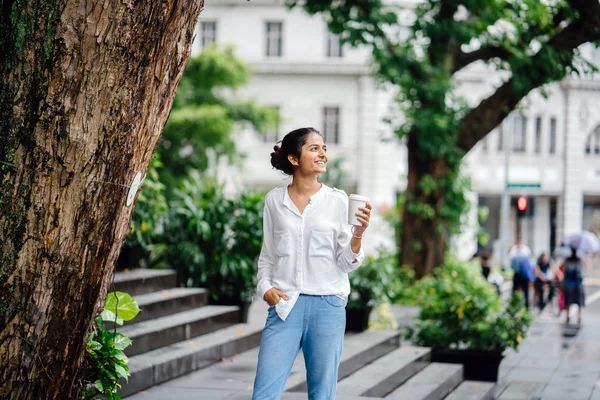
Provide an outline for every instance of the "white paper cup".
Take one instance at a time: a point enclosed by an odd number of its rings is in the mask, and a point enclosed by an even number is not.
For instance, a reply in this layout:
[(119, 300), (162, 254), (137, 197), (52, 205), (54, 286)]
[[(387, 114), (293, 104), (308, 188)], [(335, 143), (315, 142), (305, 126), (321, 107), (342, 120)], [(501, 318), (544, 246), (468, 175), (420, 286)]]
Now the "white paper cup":
[(365, 208), (368, 200), (367, 197), (355, 194), (351, 194), (348, 198), (349, 202), (348, 209), (348, 224), (357, 226), (361, 226), (363, 224), (357, 219), (356, 213), (363, 213), (359, 208)]

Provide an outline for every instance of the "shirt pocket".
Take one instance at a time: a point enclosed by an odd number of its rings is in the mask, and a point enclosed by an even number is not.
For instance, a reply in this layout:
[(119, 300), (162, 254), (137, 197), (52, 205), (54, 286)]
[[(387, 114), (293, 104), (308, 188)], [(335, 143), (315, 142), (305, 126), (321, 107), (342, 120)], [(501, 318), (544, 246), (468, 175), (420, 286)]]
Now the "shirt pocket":
[(324, 258), (328, 260), (333, 260), (334, 247), (333, 238), (333, 232), (312, 231), (309, 249), (309, 257), (317, 257)]
[(274, 231), (274, 238), (276, 255), (280, 257), (287, 257), (291, 255), (290, 242), (290, 233), (284, 229), (280, 231)]

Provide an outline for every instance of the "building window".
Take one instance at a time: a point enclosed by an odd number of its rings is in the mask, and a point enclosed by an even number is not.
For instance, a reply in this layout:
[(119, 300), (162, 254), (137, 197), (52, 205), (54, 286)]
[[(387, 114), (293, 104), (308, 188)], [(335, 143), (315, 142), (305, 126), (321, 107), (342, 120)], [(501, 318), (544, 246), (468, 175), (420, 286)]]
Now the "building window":
[(266, 57), (277, 57), (282, 56), (282, 22), (266, 22)]
[(339, 58), (343, 57), (342, 45), (340, 41), (338, 36), (329, 32), (327, 34), (327, 57), (332, 58)]
[(514, 121), (513, 142), (512, 146), (513, 152), (518, 153), (522, 153), (526, 151), (526, 136), (527, 118), (520, 116), (516, 116)]
[(540, 155), (541, 151), (542, 131), (542, 119), (541, 117), (537, 117), (535, 123), (535, 153)]
[(201, 41), (202, 47), (209, 45), (216, 42), (216, 22), (201, 21)]
[(503, 135), (504, 137), (503, 123), (501, 123), (498, 127), (498, 134), (497, 149), (499, 152), (503, 151)]
[(588, 137), (585, 147), (585, 153), (588, 154), (600, 155), (600, 126), (598, 126)]
[(557, 121), (555, 117), (550, 118), (549, 147), (549, 154), (555, 154), (556, 150), (556, 146), (557, 126)]
[[(263, 132), (261, 136), (262, 136), (265, 143), (273, 143), (273, 144), (277, 142), (279, 138), (279, 130), (280, 128), (279, 123), (279, 119), (278, 117), (276, 124), (276, 125), (273, 130), (269, 131)], [(268, 107), (276, 111), (279, 115), (280, 111), (280, 107), (278, 106), (270, 106)]]
[(328, 106), (323, 108), (323, 127), (324, 125), (323, 134), (325, 143), (332, 143), (336, 144), (339, 143), (339, 123), (340, 111), (339, 107)]
[(488, 151), (488, 135), (481, 140), (482, 144), (482, 151), (487, 153)]

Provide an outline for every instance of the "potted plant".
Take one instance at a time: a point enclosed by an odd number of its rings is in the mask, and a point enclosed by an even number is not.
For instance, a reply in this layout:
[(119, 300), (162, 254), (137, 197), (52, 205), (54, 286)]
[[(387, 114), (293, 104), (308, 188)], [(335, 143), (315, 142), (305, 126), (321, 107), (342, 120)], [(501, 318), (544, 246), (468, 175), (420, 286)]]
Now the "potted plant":
[(166, 260), (178, 271), (179, 279), (185, 286), (206, 288), (209, 292), (209, 304), (235, 305), (240, 307), (240, 322), (246, 322), (248, 309), (257, 285), (257, 261), (262, 245), (262, 218), (264, 194), (257, 192), (244, 192), (234, 197), (227, 197), (222, 186), (216, 179), (202, 177), (198, 174), (192, 174), (175, 193), (176, 198), (171, 209), (168, 249), (162, 257)]
[(416, 345), (432, 348), (432, 361), (459, 363), (464, 365), (464, 378), (470, 380), (497, 381), (498, 369), (505, 350), (510, 347), (516, 349), (524, 337), (532, 319), (519, 294), (514, 296), (505, 304), (490, 285), (483, 278), (476, 267), (456, 261), (448, 261), (432, 275), (423, 279), (418, 285), (426, 294), (422, 299), (420, 313), (415, 319), (415, 327), (406, 327), (406, 337)]
[(351, 290), (346, 308), (346, 331), (357, 332), (362, 332), (368, 328), (370, 313), (376, 305), (389, 300), (394, 288), (397, 283), (395, 269), (396, 264), (394, 255), (390, 251), (383, 248), (379, 248), (376, 255), (367, 257), (361, 266), (349, 274)]

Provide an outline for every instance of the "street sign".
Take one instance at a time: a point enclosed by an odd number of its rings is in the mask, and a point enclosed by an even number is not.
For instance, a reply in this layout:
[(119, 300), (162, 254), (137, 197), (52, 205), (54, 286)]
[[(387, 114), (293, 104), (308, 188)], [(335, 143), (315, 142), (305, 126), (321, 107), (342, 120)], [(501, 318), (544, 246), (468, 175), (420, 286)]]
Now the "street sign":
[(541, 183), (507, 183), (506, 186), (508, 189), (523, 188), (541, 188)]

